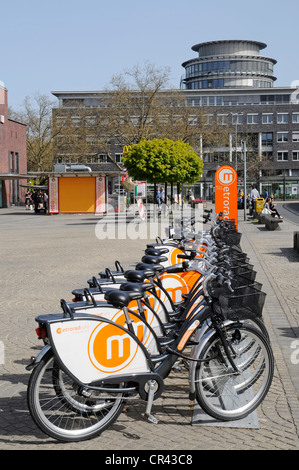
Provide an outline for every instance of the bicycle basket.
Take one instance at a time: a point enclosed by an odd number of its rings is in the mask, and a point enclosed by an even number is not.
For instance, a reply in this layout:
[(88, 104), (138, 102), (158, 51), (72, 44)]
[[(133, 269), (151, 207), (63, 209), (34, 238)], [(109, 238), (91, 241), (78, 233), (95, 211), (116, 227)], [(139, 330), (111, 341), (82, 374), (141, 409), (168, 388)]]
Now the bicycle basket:
[(262, 284), (258, 282), (245, 277), (241, 275), (231, 280), (231, 286), (234, 290), (242, 288), (247, 286), (251, 286), (255, 288), (257, 290), (261, 291), (262, 287)]
[(243, 277), (241, 278), (245, 278), (248, 280), (254, 281), (256, 277), (257, 272), (251, 269), (247, 269), (249, 270), (240, 270), (243, 272), (234, 272), (234, 279), (238, 279), (241, 275)]
[(228, 231), (226, 231), (221, 234), (221, 238), (226, 244), (231, 246), (234, 245), (239, 245), (240, 243), (241, 238), (242, 234), (238, 232), (230, 230)]
[(219, 296), (218, 306), (220, 310), (221, 314), (224, 319), (235, 320), (243, 320), (262, 316), (262, 313), (266, 296), (264, 292), (258, 290), (251, 286), (247, 286), (239, 289), (231, 294), (224, 294)]
[(234, 263), (235, 261), (238, 262), (249, 263), (250, 259), (248, 258), (246, 254), (232, 254), (231, 253), (230, 258)]
[(253, 269), (253, 265), (251, 264), (246, 263), (237, 265), (231, 267), (233, 274), (238, 275), (243, 275), (243, 273), (249, 271)]

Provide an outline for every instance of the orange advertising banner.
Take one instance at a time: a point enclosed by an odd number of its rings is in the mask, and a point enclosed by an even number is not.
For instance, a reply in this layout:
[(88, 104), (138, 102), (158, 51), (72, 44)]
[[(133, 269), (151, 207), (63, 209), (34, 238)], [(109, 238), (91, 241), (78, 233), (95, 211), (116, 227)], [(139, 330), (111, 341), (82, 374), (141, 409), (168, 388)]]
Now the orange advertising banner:
[(238, 226), (238, 219), (237, 180), (237, 174), (236, 170), (232, 167), (228, 165), (224, 165), (217, 170), (215, 174), (215, 211), (217, 214), (221, 212), (223, 213), (223, 218), (226, 220), (234, 220), (237, 228)]

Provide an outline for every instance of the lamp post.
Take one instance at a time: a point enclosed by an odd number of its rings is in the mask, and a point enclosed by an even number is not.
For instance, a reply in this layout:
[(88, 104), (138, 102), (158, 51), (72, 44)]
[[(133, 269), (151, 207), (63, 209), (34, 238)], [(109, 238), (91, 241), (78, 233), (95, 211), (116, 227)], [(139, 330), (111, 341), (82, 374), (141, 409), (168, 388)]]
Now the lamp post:
[(242, 141), (243, 158), (244, 170), (244, 221), (248, 220), (247, 219), (246, 213), (247, 207), (247, 191), (246, 187), (247, 183), (246, 178), (246, 141)]
[[(243, 113), (232, 113), (232, 119), (234, 123), (235, 121), (235, 168), (237, 172), (238, 162), (238, 148), (237, 144), (238, 136), (238, 125), (243, 123), (243, 118)], [(239, 120), (239, 118), (240, 119), (240, 123)]]

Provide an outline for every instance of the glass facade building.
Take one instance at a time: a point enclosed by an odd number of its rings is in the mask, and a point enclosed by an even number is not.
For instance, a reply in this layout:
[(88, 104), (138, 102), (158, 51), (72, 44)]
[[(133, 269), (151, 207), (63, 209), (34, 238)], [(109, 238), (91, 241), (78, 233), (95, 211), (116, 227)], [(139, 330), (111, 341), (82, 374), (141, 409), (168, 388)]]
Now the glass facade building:
[(193, 51), (198, 52), (198, 57), (187, 61), (182, 64), (185, 69), (185, 76), (183, 80), (186, 89), (206, 89), (256, 87), (254, 88), (271, 88), (276, 78), (273, 74), (273, 68), (276, 61), (272, 59), (260, 55), (260, 50), (265, 48), (266, 44), (254, 41), (242, 41), (229, 40), (225, 41), (216, 41), (199, 44), (192, 47)]

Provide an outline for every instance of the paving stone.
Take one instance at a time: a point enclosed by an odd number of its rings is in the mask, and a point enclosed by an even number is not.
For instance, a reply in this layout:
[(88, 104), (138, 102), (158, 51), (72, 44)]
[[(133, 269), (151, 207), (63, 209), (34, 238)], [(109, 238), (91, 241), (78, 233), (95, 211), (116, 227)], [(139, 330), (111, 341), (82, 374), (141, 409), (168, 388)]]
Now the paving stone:
[(189, 408), (188, 385), (188, 371), (172, 374), (166, 379), (165, 393), (154, 403), (153, 412), (159, 419), (157, 426), (146, 422), (143, 417), (146, 404), (140, 400), (130, 406), (127, 413), (122, 413), (117, 421), (98, 438), (80, 443), (58, 443), (37, 429), (28, 412), (26, 400), (26, 393), (29, 374), (25, 368), (31, 355), (36, 355), (41, 347), (34, 332), (36, 315), (60, 312), (60, 298), (72, 299), (72, 289), (85, 286), (88, 279), (106, 267), (112, 268), (115, 260), (120, 260), (127, 270), (140, 260), (147, 243), (154, 239), (130, 240), (100, 240), (94, 235), (98, 219), (82, 214), (48, 216), (32, 214), (19, 208), (0, 209), (0, 267), (1, 293), (0, 318), (1, 322), (0, 341), (4, 343), (5, 363), (0, 365), (0, 449), (21, 450), (130, 450), (134, 451), (151, 450), (238, 450), (288, 450), (299, 449), (298, 423), (299, 419), (299, 366), (291, 363), (291, 342), (299, 337), (299, 298), (295, 280), (298, 276), (299, 266), (299, 254), (292, 252), (293, 231), (298, 230), (299, 221), (288, 221), (282, 206), (281, 211), (285, 217), (280, 231), (261, 231), (252, 220), (242, 221), (244, 211), (240, 211), (239, 229), (242, 233), (242, 249), (247, 253), (257, 272), (257, 280), (262, 283), (267, 295), (264, 312), (265, 322), (269, 330), (275, 358), (275, 377), (267, 397), (257, 411), (258, 415), (259, 429), (238, 429), (206, 426), (192, 427), (192, 412)]

